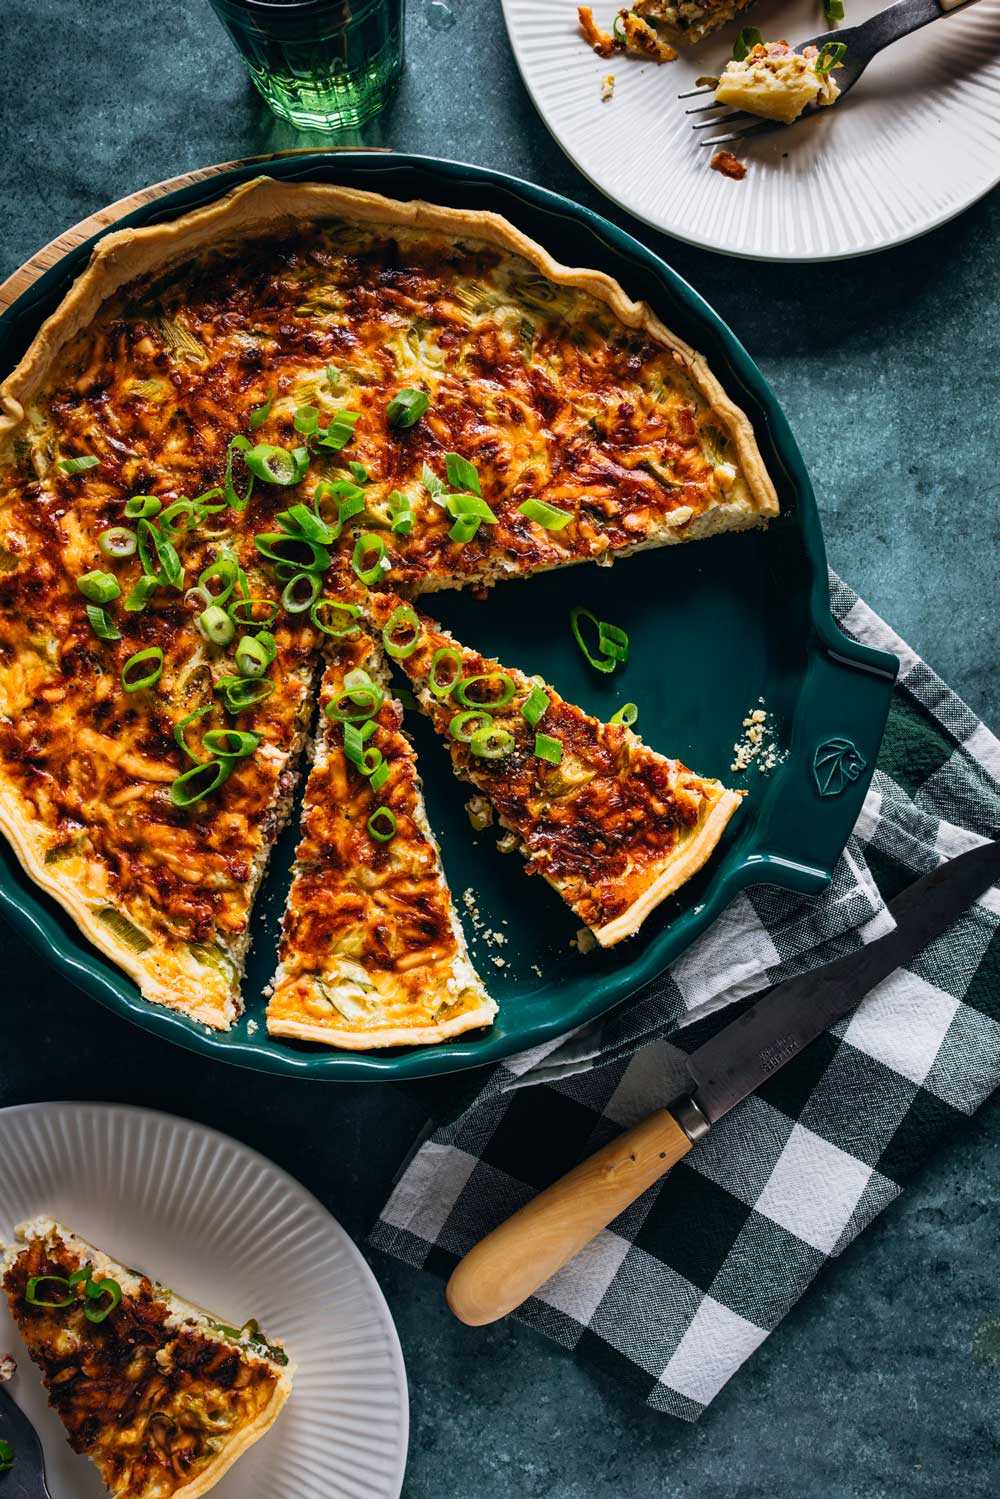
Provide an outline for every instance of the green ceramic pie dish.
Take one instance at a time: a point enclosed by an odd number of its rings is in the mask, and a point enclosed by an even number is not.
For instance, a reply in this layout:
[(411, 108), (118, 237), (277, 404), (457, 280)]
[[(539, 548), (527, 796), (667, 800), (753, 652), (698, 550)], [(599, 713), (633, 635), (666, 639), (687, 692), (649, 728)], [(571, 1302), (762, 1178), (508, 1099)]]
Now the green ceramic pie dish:
[[(231, 1032), (221, 1034), (144, 1001), (133, 983), (87, 943), (64, 913), (32, 884), (5, 843), (0, 851), (0, 911), (61, 973), (108, 1007), (164, 1039), (246, 1068), (312, 1079), (412, 1079), (485, 1065), (558, 1036), (609, 1010), (663, 971), (750, 884), (767, 883), (810, 896), (825, 888), (861, 807), (876, 761), (898, 662), (846, 639), (830, 615), (824, 545), (812, 487), (787, 423), (762, 375), (734, 336), (698, 295), (660, 259), (610, 222), (560, 196), (489, 170), (428, 158), (360, 151), (298, 155), (268, 163), (267, 172), (286, 179), (335, 181), (388, 194), (498, 211), (564, 262), (608, 271), (705, 356), (730, 395), (749, 415), (781, 501), (781, 518), (762, 531), (651, 552), (606, 569), (584, 566), (500, 586), (483, 602), (462, 594), (435, 594), (430, 609), (467, 644), (551, 681), (566, 698), (605, 718), (628, 699), (640, 705), (638, 730), (653, 747), (750, 792), (707, 867), (649, 918), (638, 937), (608, 951), (578, 952), (573, 942), (579, 923), (541, 880), (526, 878), (519, 857), (498, 852), (495, 830), (475, 834), (464, 810), (467, 793), (452, 776), (446, 751), (418, 715), (410, 714), (431, 819), (477, 964), (500, 1005), (494, 1028), (431, 1047), (367, 1054), (339, 1053), (267, 1037), (264, 1014), (295, 837), (294, 824), (280, 841), (255, 917), (256, 927), (245, 987), (247, 1012)], [(46, 273), (0, 319), (0, 370), (9, 370), (87, 261), (91, 240)], [(610, 678), (594, 674), (571, 639), (567, 615), (576, 603), (627, 628), (631, 644), (630, 662)], [(262, 169), (247, 165), (162, 197), (121, 221), (136, 226), (166, 220), (216, 198)], [(745, 717), (761, 706), (780, 752), (772, 770), (730, 770)]]

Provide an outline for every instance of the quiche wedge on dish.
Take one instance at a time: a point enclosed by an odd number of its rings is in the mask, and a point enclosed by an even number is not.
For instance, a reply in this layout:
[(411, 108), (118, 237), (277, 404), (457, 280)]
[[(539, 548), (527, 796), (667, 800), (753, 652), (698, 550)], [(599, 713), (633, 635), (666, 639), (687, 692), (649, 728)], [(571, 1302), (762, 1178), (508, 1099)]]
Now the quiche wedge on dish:
[(415, 755), (402, 727), (403, 709), (390, 693), (387, 667), (379, 645), (357, 625), (346, 624), (352, 635), (333, 647), (320, 694), (320, 715), (312, 765), (305, 790), (302, 829), (285, 916), (278, 968), (266, 1014), (269, 1034), (353, 1049), (432, 1043), (490, 1023), (497, 1009), (472, 966), (425, 811)]
[(3, 1284), (10, 1310), (34, 1362), (39, 1366), (52, 1405), (66, 1427), (72, 1449), (91, 1458), (114, 1499), (196, 1499), (210, 1490), (242, 1454), (272, 1426), (290, 1392), (294, 1370), (281, 1346), (266, 1341), (252, 1322), (241, 1329), (230, 1328), (158, 1284), (122, 1266), (53, 1220), (39, 1217), (17, 1227), (18, 1244), (8, 1247), (3, 1262)]
[(463, 646), (437, 624), (390, 594), (371, 594), (366, 609), (412, 683), (418, 704), (449, 747), (454, 772), (489, 799), (503, 827), (517, 839), (529, 872), (541, 874), (605, 947), (636, 933), (650, 912), (707, 863), (742, 796), (653, 751), (624, 723), (603, 723), (562, 699), (552, 687)]
[(279, 183), (263, 177), (176, 221), (110, 234), (0, 391), (0, 826), (29, 874), (153, 1000), (217, 1029), (234, 1023), (255, 895), (277, 832), (288, 813), (321, 640), (311, 613), (335, 560), (414, 592), (472, 585), (765, 523), (778, 505), (749, 424), (699, 356), (605, 274), (562, 266), (499, 216), (311, 183)]

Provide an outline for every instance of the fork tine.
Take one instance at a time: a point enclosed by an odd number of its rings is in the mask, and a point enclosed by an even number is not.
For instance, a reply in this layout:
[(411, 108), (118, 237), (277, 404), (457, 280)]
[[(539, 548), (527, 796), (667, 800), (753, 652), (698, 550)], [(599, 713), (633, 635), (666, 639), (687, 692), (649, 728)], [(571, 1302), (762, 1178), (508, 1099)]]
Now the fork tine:
[(761, 121), (742, 130), (720, 137), (708, 138), (702, 137), (695, 143), (701, 147), (715, 147), (724, 145), (734, 142), (741, 142), (751, 137), (782, 127), (782, 122), (772, 121)]
[(711, 104), (702, 106), (695, 108), (690, 108), (685, 111), (685, 115), (689, 116), (707, 113), (714, 110), (725, 108), (725, 106), (717, 102)]
[(694, 97), (698, 97), (715, 91), (711, 87), (707, 86), (706, 87), (698, 88), (679, 94), (677, 97), (682, 100)]
[(715, 128), (742, 121), (747, 121), (752, 118), (743, 111), (733, 111), (728, 114), (693, 124), (691, 128), (696, 131)]

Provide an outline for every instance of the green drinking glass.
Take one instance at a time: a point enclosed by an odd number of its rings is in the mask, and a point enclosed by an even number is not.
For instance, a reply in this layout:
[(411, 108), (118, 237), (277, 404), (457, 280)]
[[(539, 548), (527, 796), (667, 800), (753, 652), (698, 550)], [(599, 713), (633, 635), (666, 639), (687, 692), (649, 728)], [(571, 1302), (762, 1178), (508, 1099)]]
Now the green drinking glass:
[(210, 0), (214, 10), (236, 46), (258, 90), (276, 116), (301, 129), (332, 131), (359, 126), (383, 109), (397, 85), (402, 68), (404, 0)]

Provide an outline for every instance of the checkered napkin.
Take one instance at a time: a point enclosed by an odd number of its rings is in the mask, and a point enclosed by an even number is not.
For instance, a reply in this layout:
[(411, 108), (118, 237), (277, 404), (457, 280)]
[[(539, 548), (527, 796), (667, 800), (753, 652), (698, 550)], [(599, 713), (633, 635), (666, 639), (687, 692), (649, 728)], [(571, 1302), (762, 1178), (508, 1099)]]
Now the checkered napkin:
[[(802, 1294), (828, 1258), (839, 1253), (899, 1193), (927, 1155), (1000, 1084), (1000, 891), (994, 889), (910, 965), (877, 987), (856, 1012), (824, 1035), (723, 1120), (696, 1149), (514, 1314), (526, 1323), (632, 1382), (649, 1406), (694, 1421)], [(457, 1116), (438, 1124), (409, 1161), (372, 1235), (374, 1245), (443, 1276), (490, 1229), (576, 1162), (678, 1095), (684, 1056), (735, 1013), (717, 1013), (795, 973), (825, 963), (892, 929), (884, 902), (940, 861), (1000, 833), (1000, 744), (975, 716), (855, 594), (833, 578), (833, 611), (849, 635), (901, 657), (901, 673), (878, 766), (864, 809), (829, 891), (814, 904), (759, 886), (741, 896), (690, 951), (632, 1003), (563, 1040), (476, 1075)]]

